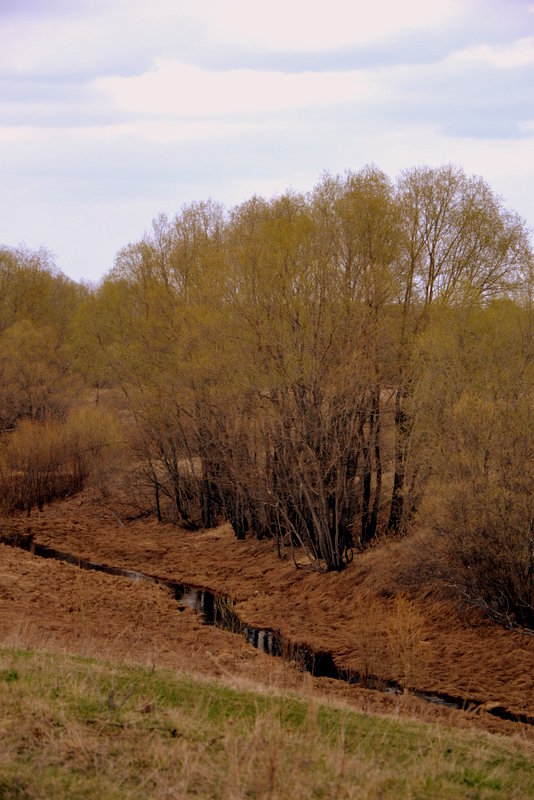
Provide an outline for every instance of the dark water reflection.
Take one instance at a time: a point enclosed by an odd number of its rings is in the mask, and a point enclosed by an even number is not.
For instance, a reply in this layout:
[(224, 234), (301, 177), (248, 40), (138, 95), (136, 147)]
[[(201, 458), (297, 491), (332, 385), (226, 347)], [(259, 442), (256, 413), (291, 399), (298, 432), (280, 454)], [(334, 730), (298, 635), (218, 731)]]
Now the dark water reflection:
[[(188, 607), (201, 614), (205, 623), (242, 635), (252, 646), (271, 656), (282, 657), (318, 678), (328, 678), (388, 693), (401, 693), (404, 689), (399, 682), (384, 679), (375, 675), (363, 675), (338, 667), (331, 653), (312, 649), (306, 645), (292, 642), (283, 637), (279, 631), (251, 626), (242, 621), (235, 609), (235, 601), (230, 597), (204, 589), (145, 574), (137, 571), (106, 565), (35, 543), (31, 535), (13, 537), (0, 535), (0, 543), (21, 548), (37, 556), (69, 563), (80, 568), (158, 585), (171, 592), (182, 611)], [(485, 704), (481, 701), (470, 698), (453, 696), (449, 694), (412, 689), (411, 693), (424, 701), (453, 708), (476, 710)], [(502, 719), (534, 726), (534, 718), (525, 714), (516, 714), (501, 706), (493, 706), (483, 710)]]

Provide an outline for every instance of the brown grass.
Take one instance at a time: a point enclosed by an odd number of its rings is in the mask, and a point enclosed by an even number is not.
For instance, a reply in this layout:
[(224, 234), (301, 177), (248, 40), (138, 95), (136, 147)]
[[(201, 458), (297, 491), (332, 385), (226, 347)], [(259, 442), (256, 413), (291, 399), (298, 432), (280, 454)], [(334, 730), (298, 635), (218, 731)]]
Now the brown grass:
[[(303, 642), (318, 650), (332, 651), (338, 664), (351, 671), (376, 675), (428, 691), (438, 691), (500, 704), (517, 713), (534, 714), (534, 642), (476, 618), (464, 619), (450, 601), (426, 581), (424, 591), (417, 592), (408, 575), (414, 571), (414, 551), (424, 546), (423, 538), (394, 542), (357, 556), (344, 573), (319, 575), (304, 569), (296, 570), (290, 559), (280, 561), (271, 542), (250, 539), (237, 543), (228, 527), (193, 534), (145, 520), (120, 525), (112, 512), (92, 501), (90, 492), (64, 503), (53, 504), (28, 522), (20, 517), (4, 521), (5, 529), (24, 531), (29, 526), (37, 541), (89, 558), (211, 588), (235, 597), (239, 613), (248, 623), (280, 630), (290, 640)], [(7, 564), (0, 578), (0, 636), (12, 636), (14, 627), (40, 630), (67, 651), (111, 653), (120, 658), (199, 669), (206, 674), (231, 674), (280, 686), (303, 685), (298, 667), (260, 654), (236, 636), (205, 627), (189, 612), (179, 613), (171, 598), (156, 587), (136, 586), (122, 580), (88, 573), (76, 579), (76, 569), (33, 559), (21, 553), (15, 557), (3, 547), (0, 565)], [(493, 730), (518, 731), (518, 726), (482, 713), (474, 715), (426, 705), (409, 695), (395, 697), (349, 689), (324, 680), (315, 682), (324, 691), (349, 697), (361, 707), (414, 713), (463, 725), (475, 725)], [(17, 574), (18, 590), (5, 593)]]

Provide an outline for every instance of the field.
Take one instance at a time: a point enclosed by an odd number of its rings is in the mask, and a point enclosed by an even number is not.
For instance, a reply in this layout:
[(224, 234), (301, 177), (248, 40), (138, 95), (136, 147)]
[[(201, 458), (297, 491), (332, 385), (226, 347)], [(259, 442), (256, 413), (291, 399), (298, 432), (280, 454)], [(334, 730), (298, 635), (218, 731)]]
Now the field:
[[(281, 632), (286, 639), (332, 654), (339, 668), (399, 682), (402, 686), (464, 698), (468, 710), (470, 701), (503, 708), (518, 716), (534, 716), (534, 640), (530, 637), (507, 631), (473, 614), (468, 617), (430, 583), (421, 579), (421, 565), (413, 562), (422, 545), (416, 536), (359, 554), (344, 572), (321, 575), (306, 569), (296, 569), (291, 558), (279, 559), (271, 542), (250, 538), (237, 543), (229, 526), (193, 533), (149, 520), (126, 521), (120, 506), (107, 508), (92, 491), (50, 505), (41, 513), (4, 518), (2, 536), (31, 536), (33, 541), (83, 558), (213, 590), (230, 596), (242, 621)], [(79, 569), (75, 566), (40, 558), (15, 548), (0, 546), (0, 632), (4, 642), (39, 648), (48, 647), (86, 655), (128, 659), (139, 663), (205, 671), (208, 675), (238, 675), (278, 686), (301, 685), (303, 675), (291, 660), (271, 658), (249, 646), (240, 636), (205, 625), (190, 608), (183, 609), (163, 587)], [(503, 720), (478, 708), (474, 714), (422, 703), (407, 692), (397, 696), (361, 690), (321, 678), (315, 682), (326, 690), (387, 709), (400, 703), (419, 709), (426, 716), (452, 718), (459, 724), (471, 724), (507, 732), (523, 729), (528, 736), (533, 727)], [(414, 568), (421, 590), (409, 585)]]
[[(6, 539), (26, 538), (80, 558), (210, 589), (230, 597), (242, 621), (279, 632), (285, 640), (331, 654), (338, 668), (363, 677), (363, 686), (310, 675), (289, 650), (281, 659), (255, 649), (238, 633), (206, 625), (195, 611), (179, 603), (163, 586), (88, 570), (4, 544), (0, 545), (1, 736), (6, 743), (0, 762), (0, 797), (240, 797), (526, 797), (534, 794), (534, 638), (504, 630), (474, 614), (464, 615), (444, 593), (427, 581), (420, 590), (410, 576), (425, 567), (417, 558), (422, 533), (360, 553), (343, 573), (321, 575), (278, 557), (271, 541), (236, 540), (229, 526), (194, 533), (146, 519), (127, 520), (124, 507), (88, 489), (80, 495), (45, 506), (43, 512), (3, 518), (1, 534)], [(428, 702), (415, 695), (415, 691), (460, 700), (461, 708)], [(400, 687), (394, 692), (380, 691), (390, 680)], [(376, 689), (365, 688), (365, 676), (374, 676)]]
[(310, 692), (307, 697), (231, 687), (227, 683), (202, 680), (169, 670), (132, 667), (84, 658), (40, 654), (9, 648), (0, 649), (0, 687), (2, 750), (0, 757), (0, 798), (10, 799), (51, 798), (212, 798), (525, 798), (534, 794), (534, 761), (531, 747), (498, 736), (456, 731), (412, 721), (356, 713), (343, 706), (317, 702)]

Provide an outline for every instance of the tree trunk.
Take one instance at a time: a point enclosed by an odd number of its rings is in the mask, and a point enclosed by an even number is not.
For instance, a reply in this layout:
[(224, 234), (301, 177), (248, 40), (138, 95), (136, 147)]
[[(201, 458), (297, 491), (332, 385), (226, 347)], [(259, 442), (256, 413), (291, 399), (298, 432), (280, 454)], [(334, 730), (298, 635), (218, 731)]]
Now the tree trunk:
[(388, 530), (397, 533), (401, 528), (404, 510), (404, 497), (405, 475), (406, 468), (405, 459), (406, 415), (402, 408), (401, 402), (402, 394), (400, 386), (396, 392), (395, 405), (395, 462), (394, 481), (388, 526)]
[(162, 517), (160, 503), (159, 483), (156, 477), (154, 475), (154, 481), (155, 499), (157, 518), (158, 522), (162, 522)]

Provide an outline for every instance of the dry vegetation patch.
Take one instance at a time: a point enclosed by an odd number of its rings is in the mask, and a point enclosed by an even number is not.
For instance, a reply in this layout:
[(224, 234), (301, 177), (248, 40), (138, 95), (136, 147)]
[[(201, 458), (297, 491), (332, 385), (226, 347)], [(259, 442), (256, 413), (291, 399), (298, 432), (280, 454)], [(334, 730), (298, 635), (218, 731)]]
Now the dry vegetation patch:
[[(534, 715), (534, 641), (478, 618), (465, 619), (454, 604), (427, 583), (424, 592), (416, 593), (408, 574), (415, 566), (409, 539), (379, 547), (358, 556), (344, 572), (318, 575), (308, 570), (296, 570), (290, 559), (279, 560), (270, 542), (260, 542), (251, 538), (237, 544), (228, 526), (192, 534), (171, 526), (143, 520), (120, 525), (112, 511), (92, 501), (90, 492), (66, 502), (52, 504), (29, 520), (18, 516), (5, 521), (3, 530), (24, 531), (29, 527), (38, 542), (87, 558), (209, 588), (236, 598), (237, 610), (247, 623), (280, 631), (287, 638), (333, 654), (337, 664), (344, 669), (398, 681), (401, 685), (499, 704), (517, 714)], [(40, 634), (68, 649), (85, 641), (92, 642), (89, 652), (196, 669), (216, 674), (242, 675), (277, 685), (303, 685), (296, 667), (259, 653), (236, 636), (205, 626), (189, 612), (179, 613), (172, 598), (156, 587), (133, 585), (126, 581), (36, 559), (2, 548), (5, 579), (0, 584), (0, 612), (11, 633), (18, 626), (24, 643), (33, 644)], [(517, 731), (518, 725), (483, 714), (431, 707), (409, 696), (395, 697), (338, 686), (322, 680), (325, 691), (347, 694), (363, 707), (394, 709), (497, 730)], [(74, 592), (77, 581), (89, 612), (67, 612), (70, 607), (83, 609), (83, 603), (55, 599)], [(12, 588), (22, 569), (32, 584)], [(24, 636), (32, 626), (32, 636), (26, 643)]]

